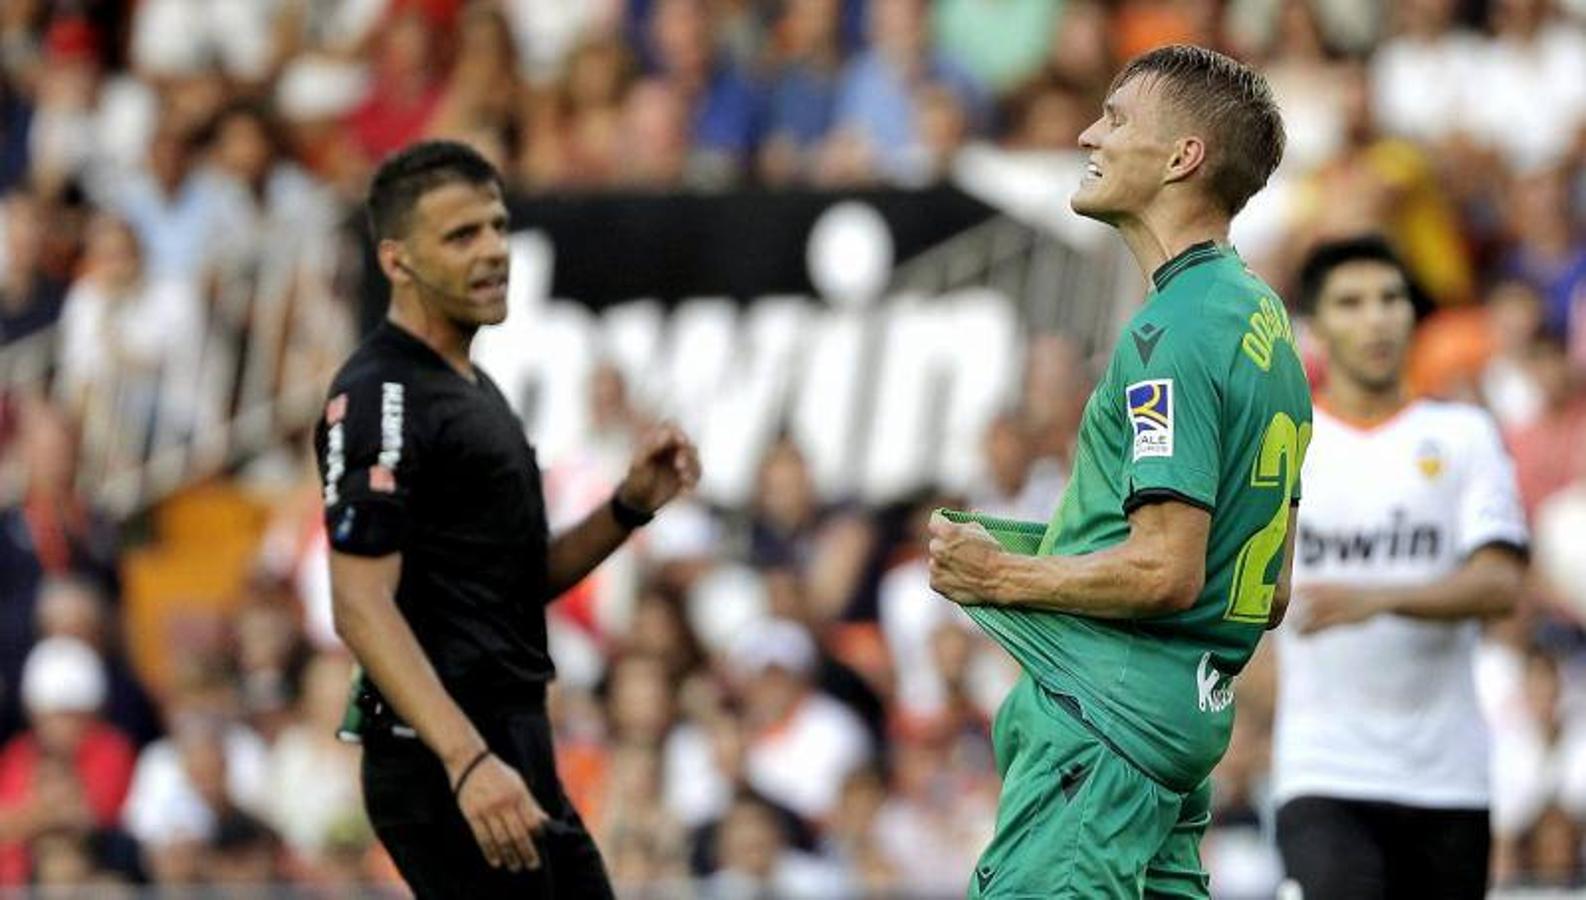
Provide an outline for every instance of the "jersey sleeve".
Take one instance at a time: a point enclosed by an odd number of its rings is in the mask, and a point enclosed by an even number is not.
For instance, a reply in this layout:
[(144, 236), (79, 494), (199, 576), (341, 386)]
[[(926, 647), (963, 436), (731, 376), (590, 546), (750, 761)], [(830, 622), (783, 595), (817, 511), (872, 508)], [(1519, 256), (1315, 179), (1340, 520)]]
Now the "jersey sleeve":
[(1457, 548), (1461, 556), (1466, 556), (1489, 544), (1504, 544), (1526, 551), (1529, 541), (1523, 508), (1520, 502), (1514, 467), (1494, 423), (1485, 414), (1473, 412), (1471, 434), (1465, 445), (1466, 463), (1458, 506), (1458, 531)]
[(1133, 346), (1121, 350), (1129, 361), (1120, 367), (1117, 402), (1123, 404), (1130, 428), (1130, 444), (1125, 451), (1125, 514), (1149, 502), (1177, 500), (1211, 511), (1215, 505), (1220, 467), (1222, 375), (1212, 369), (1207, 350), (1188, 329), (1177, 335), (1170, 329), (1161, 333), (1152, 353), (1142, 354)]
[(337, 551), (362, 556), (383, 556), (400, 550), (408, 529), (410, 494), (420, 470), (419, 445), (408, 405), (407, 386), (401, 381), (372, 378), (334, 389), (316, 429), (316, 455), (322, 480), (325, 524), (330, 545)]

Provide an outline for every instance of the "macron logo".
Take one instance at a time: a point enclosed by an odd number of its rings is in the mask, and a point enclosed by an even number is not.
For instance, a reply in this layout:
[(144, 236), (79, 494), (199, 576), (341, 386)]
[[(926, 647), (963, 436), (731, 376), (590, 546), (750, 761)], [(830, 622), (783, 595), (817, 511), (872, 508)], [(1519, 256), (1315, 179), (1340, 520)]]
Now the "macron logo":
[(1231, 706), (1234, 701), (1233, 682), (1212, 666), (1210, 652), (1202, 654), (1197, 670), (1196, 677), (1199, 709), (1203, 712), (1220, 712)]

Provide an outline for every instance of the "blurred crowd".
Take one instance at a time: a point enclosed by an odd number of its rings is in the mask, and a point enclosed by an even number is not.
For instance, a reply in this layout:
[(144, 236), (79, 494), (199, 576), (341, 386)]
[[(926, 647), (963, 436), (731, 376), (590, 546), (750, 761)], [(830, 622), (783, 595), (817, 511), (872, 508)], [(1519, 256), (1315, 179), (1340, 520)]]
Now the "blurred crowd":
[[(381, 156), (420, 136), (455, 136), (485, 150), (520, 192), (923, 185), (949, 176), (962, 147), (989, 146), (1035, 160), (1070, 154), (1122, 59), (1166, 41), (1219, 46), (1264, 69), (1277, 92), (1291, 138), (1284, 166), (1234, 227), (1244, 257), (1281, 290), (1316, 241), (1366, 231), (1387, 233), (1411, 264), (1425, 314), (1411, 369), (1417, 392), (1485, 403), (1505, 428), (1535, 533), (1532, 578), (1519, 615), (1488, 629), (1477, 677), (1494, 726), (1496, 869), (1500, 884), (1581, 884), (1586, 792), (1586, 386), (1586, 3), (1539, 0), (1113, 0), (23, 0), (0, 3), (0, 343), (42, 336), (54, 349), (51, 400), (18, 391), (0, 403), (0, 457), (12, 498), (0, 513), (0, 885), (287, 882), (330, 896), (393, 877), (359, 810), (356, 748), (334, 739), (352, 663), (330, 629), (317, 486), (298, 431), (267, 459), (230, 460), (223, 484), (242, 485), (268, 515), (225, 613), (165, 636), (158, 680), (128, 654), (124, 558), (160, 517), (112, 518), (85, 488), (78, 451), (106, 401), (140, 427), (126, 440), (153, 447), (165, 430), (193, 435), (237, 409), (254, 356), (297, 360), (262, 377), (266, 394), (299, 377), (316, 390), (352, 339), (346, 273), (314, 254), (356, 239), (357, 201)], [(765, 456), (747, 509), (672, 509), (551, 612), (559, 679), (552, 698), (562, 776), (629, 895), (676, 896), (688, 882), (712, 896), (957, 895), (992, 829), (998, 788), (988, 722), (1017, 672), (959, 611), (929, 592), (920, 536), (929, 509), (951, 503), (1038, 521), (1055, 509), (1095, 360), (1064, 335), (1033, 336), (1021, 395), (986, 427), (981, 485), (967, 496), (923, 495), (879, 509), (820, 495), (798, 446), (781, 440)], [(1269, 897), (1280, 873), (1266, 832), (1273, 661), (1263, 652), (1243, 678), (1235, 741), (1217, 776), (1217, 822), (1203, 849), (1220, 897)], [(592, 378), (588, 401), (596, 438), (571, 457), (545, 461), (552, 523), (569, 524), (614, 486), (644, 415), (609, 367)], [(281, 296), (303, 329), (272, 332), (246, 297)], [(330, 291), (292, 290), (309, 265)], [(294, 335), (335, 339), (299, 357)], [(177, 365), (187, 378), (143, 378)]]

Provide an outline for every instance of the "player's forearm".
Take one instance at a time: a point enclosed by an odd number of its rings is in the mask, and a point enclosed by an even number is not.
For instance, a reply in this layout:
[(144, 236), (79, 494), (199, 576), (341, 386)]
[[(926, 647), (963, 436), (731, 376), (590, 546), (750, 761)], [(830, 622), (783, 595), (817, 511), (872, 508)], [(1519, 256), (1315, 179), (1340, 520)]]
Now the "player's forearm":
[(374, 591), (336, 584), (333, 579), (333, 612), (336, 631), (394, 710), (443, 761), (449, 773), (466, 764), (486, 746), (478, 731), (446, 691), (434, 669), (390, 595), (381, 596)]
[(1485, 618), (1500, 617), (1512, 611), (1523, 585), (1523, 564), (1512, 550), (1488, 548), (1480, 551), (1453, 574), (1432, 583), (1410, 587), (1378, 589), (1375, 593), (1377, 602), (1385, 612), (1429, 620), (1448, 620), (1478, 617)]
[(1130, 541), (1116, 547), (1083, 556), (1006, 556), (994, 594), (999, 604), (1012, 607), (1051, 610), (1099, 618), (1118, 619), (1146, 617), (1177, 611), (1193, 605), (1201, 586), (1184, 577), (1170, 561)]
[(632, 532), (617, 521), (609, 504), (603, 504), (577, 525), (553, 539), (547, 552), (548, 586), (548, 599), (554, 599), (578, 583), (620, 547)]

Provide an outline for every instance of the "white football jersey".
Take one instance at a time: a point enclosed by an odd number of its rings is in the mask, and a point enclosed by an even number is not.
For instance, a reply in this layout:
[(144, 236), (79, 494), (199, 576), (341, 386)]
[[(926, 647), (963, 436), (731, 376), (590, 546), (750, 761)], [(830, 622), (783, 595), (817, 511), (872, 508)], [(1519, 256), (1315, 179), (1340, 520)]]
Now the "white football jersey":
[(1431, 582), (1452, 574), (1477, 549), (1496, 543), (1525, 547), (1527, 536), (1511, 462), (1489, 415), (1470, 405), (1419, 401), (1375, 427), (1360, 428), (1316, 408), (1312, 441), (1302, 471), (1303, 499), (1298, 518), (1292, 607), (1278, 635), (1280, 670), (1274, 741), (1274, 791), (1279, 802), (1304, 795), (1383, 801), (1432, 808), (1485, 808), (1489, 798), (1488, 735), (1478, 704), (1472, 663), (1480, 625), (1474, 620), (1439, 622), (1388, 614), (1307, 636), (1300, 635), (1306, 585), (1406, 586)]

